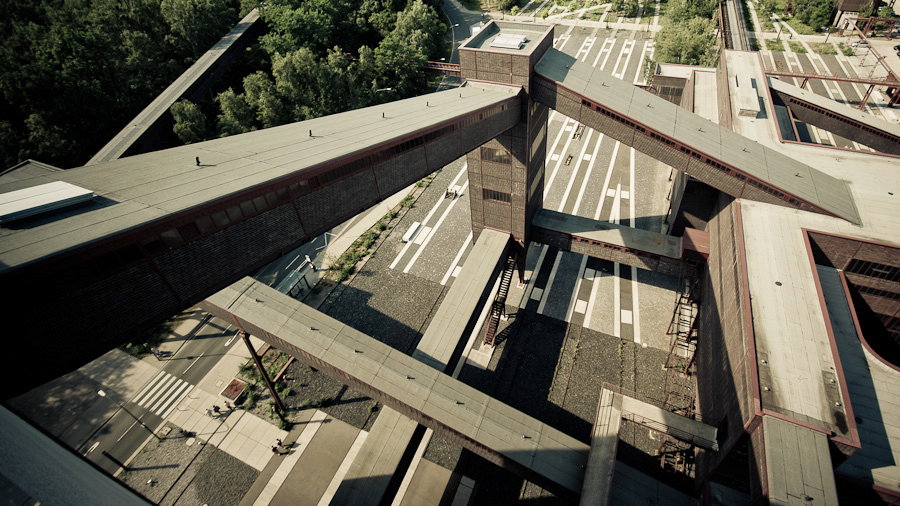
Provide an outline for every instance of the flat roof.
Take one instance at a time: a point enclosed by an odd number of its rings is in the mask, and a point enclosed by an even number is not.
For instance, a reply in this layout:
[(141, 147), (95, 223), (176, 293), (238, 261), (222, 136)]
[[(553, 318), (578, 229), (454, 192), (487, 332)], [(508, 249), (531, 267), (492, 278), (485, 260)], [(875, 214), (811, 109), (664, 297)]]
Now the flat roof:
[[(492, 20), (479, 31), (460, 45), (460, 50), (470, 50), (493, 51), (509, 54), (530, 54), (536, 49), (538, 42), (554, 27), (550, 25)], [(503, 44), (499, 46), (494, 44), (512, 39), (514, 37), (524, 37), (524, 43), (520, 45)]]
[(827, 389), (838, 370), (832, 350), (813, 272), (812, 258), (808, 255), (802, 230), (808, 223), (804, 218), (821, 215), (741, 199), (740, 203), (757, 358), (762, 407), (835, 432), (844, 437), (851, 436), (846, 428), (847, 410), (843, 404), (839, 381), (834, 387), (837, 394)]
[(865, 112), (807, 90), (798, 87), (774, 77), (768, 77), (768, 84), (774, 90), (792, 96), (816, 106), (830, 111), (853, 120), (870, 127), (900, 138), (900, 124), (892, 123), (885, 121)]
[(851, 192), (846, 182), (831, 176), (744, 136), (722, 127), (717, 124), (617, 78), (610, 73), (582, 62), (551, 47), (534, 69), (541, 75), (625, 117), (641, 123), (681, 143), (720, 160), (757, 179), (798, 197), (824, 210), (853, 222), (860, 221)]
[[(0, 193), (28, 188), (56, 180), (65, 181), (91, 190), (115, 204), (58, 220), (34, 228), (15, 230), (0, 227), (0, 272), (181, 212), (314, 167), (319, 164), (397, 140), (444, 121), (452, 121), (467, 114), (515, 98), (520, 91), (519, 87), (471, 84), (464, 87), (277, 127), (124, 158), (99, 164), (71, 169), (56, 174), (0, 184)], [(195, 157), (199, 157), (201, 165), (195, 165)]]
[(632, 249), (672, 258), (680, 258), (681, 252), (681, 239), (677, 237), (604, 221), (599, 221), (588, 218), (558, 212), (546, 209), (540, 209), (534, 216), (532, 225), (546, 229)]
[(433, 422), (428, 426), (448, 429), (576, 493), (581, 490), (583, 470), (589, 450), (587, 445), (544, 423), (515, 409), (432, 367), (383, 343), (251, 278), (244, 278), (205, 300), (200, 306), (214, 314), (234, 318), (249, 331), (264, 339), (267, 334), (287, 344), (289, 354), (304, 353), (317, 358), (356, 381), (369, 385), (397, 404), (391, 406), (400, 411), (413, 411)]
[(776, 504), (809, 504), (838, 506), (838, 500), (828, 441), (825, 434), (767, 415), (763, 420), (764, 445), (768, 491), (768, 500)]
[[(825, 149), (812, 145), (780, 142), (777, 134), (773, 107), (768, 93), (761, 93), (760, 97), (765, 110), (756, 118), (740, 116), (733, 103), (732, 110), (733, 127), (735, 131), (793, 159), (801, 160), (834, 178), (844, 181), (848, 184), (859, 218), (860, 226), (846, 226), (838, 220), (823, 220), (820, 229), (854, 237), (897, 244), (900, 233), (900, 221), (896, 217), (900, 211), (900, 173), (897, 169), (897, 159), (874, 154), (847, 150)], [(736, 75), (750, 75), (760, 83), (765, 79), (760, 58), (756, 53), (726, 50), (723, 55), (730, 84)], [(818, 221), (808, 217), (804, 219)]]

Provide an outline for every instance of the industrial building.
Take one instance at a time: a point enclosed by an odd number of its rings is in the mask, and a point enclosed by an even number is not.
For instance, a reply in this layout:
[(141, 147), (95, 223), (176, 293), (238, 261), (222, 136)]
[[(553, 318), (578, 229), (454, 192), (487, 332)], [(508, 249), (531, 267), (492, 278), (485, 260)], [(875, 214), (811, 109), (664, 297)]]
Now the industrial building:
[[(606, 503), (615, 489), (616, 436), (620, 419), (645, 425), (671, 439), (671, 458), (696, 460), (697, 495), (712, 502), (736, 490), (755, 501), (837, 503), (842, 496), (900, 501), (900, 294), (900, 176), (897, 171), (900, 128), (768, 77), (757, 53), (725, 50), (717, 69), (688, 69), (646, 91), (552, 48), (553, 26), (492, 21), (460, 47), (461, 88), (236, 136), (0, 182), (4, 208), (0, 230), (0, 280), (17, 298), (6, 305), (17, 340), (8, 345), (14, 355), (54, 349), (43, 369), (25, 382), (4, 382), (4, 399), (78, 366), (122, 342), (125, 335), (196, 304), (368, 394), (402, 415), (452, 438), (474, 452), (584, 504)], [(604, 388), (590, 446), (448, 377), (478, 304), (489, 302), (489, 284), (516, 265), (522, 277), (527, 245), (531, 241), (685, 279), (689, 319), (675, 339), (688, 365), (678, 372), (696, 385), (695, 394), (654, 406)], [(243, 276), (455, 159), (467, 156), (475, 251), (411, 358)], [(653, 232), (542, 209), (548, 113), (552, 109), (676, 169), (669, 230)], [(802, 121), (839, 125), (840, 134), (873, 149), (866, 151), (838, 150), (783, 140), (776, 107), (793, 107)], [(700, 184), (709, 190), (703, 219), (684, 218), (682, 196)], [(87, 191), (89, 201), (70, 205), (46, 196), (58, 181)], [(712, 83), (716, 94), (702, 97), (693, 90)]]

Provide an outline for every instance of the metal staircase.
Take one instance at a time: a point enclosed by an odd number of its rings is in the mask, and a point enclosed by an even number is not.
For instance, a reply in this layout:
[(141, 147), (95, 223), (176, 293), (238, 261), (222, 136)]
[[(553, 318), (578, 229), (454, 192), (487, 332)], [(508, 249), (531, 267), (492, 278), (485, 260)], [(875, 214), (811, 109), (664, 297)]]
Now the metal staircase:
[(499, 322), (505, 311), (505, 303), (508, 293), (513, 273), (515, 269), (515, 261), (512, 257), (508, 257), (505, 268), (502, 274), (499, 288), (492, 305), (489, 320), (483, 338), (483, 344), (489, 346), (494, 346)]
[[(694, 362), (697, 338), (697, 324), (698, 306), (697, 301), (698, 279), (682, 277), (679, 281), (680, 290), (677, 294), (674, 311), (667, 332), (671, 339), (669, 354), (663, 367), (666, 373), (664, 409), (689, 418), (697, 418), (695, 396)], [(693, 474), (694, 445), (680, 441), (667, 435), (662, 441), (658, 450), (661, 468), (681, 474)]]

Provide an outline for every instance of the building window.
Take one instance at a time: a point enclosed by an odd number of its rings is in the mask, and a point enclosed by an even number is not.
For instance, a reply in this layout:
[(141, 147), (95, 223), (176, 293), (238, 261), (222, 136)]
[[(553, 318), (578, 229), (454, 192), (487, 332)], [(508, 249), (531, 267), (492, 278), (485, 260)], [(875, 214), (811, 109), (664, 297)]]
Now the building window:
[(510, 203), (511, 201), (511, 194), (488, 189), (483, 189), (483, 199), (488, 200), (492, 200)]
[(511, 164), (511, 157), (507, 151), (486, 147), (481, 147), (480, 150), (481, 159), (485, 161), (502, 164)]
[(869, 277), (891, 281), (900, 281), (900, 268), (862, 260), (854, 258), (849, 263), (845, 270), (849, 272)]

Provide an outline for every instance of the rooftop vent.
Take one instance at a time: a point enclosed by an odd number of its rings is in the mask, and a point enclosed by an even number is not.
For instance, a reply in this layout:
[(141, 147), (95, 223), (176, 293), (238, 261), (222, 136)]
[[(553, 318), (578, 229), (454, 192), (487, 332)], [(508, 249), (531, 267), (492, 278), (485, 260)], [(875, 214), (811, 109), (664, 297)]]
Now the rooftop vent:
[(509, 49), (522, 49), (527, 41), (526, 35), (519, 34), (501, 33), (490, 43), (490, 47)]
[(0, 194), (0, 223), (5, 223), (67, 207), (90, 200), (96, 196), (94, 192), (65, 182), (58, 181)]

